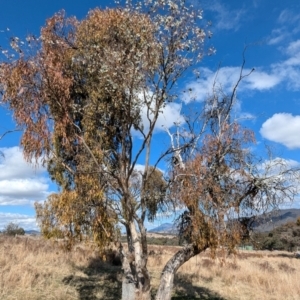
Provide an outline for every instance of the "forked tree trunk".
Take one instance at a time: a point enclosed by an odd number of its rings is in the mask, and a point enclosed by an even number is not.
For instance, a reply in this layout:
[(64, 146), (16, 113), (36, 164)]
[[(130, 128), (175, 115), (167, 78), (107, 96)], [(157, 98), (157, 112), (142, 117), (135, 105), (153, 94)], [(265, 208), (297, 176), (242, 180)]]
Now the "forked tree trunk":
[[(155, 299), (158, 300), (170, 300), (172, 293), (174, 281), (174, 277), (178, 269), (187, 261), (194, 256), (205, 250), (207, 247), (200, 249), (192, 245), (188, 245), (183, 248), (176, 253), (167, 263), (162, 271), (160, 283)], [(135, 267), (133, 268), (132, 262), (129, 261), (127, 256), (123, 253), (123, 262), (122, 266), (123, 268), (122, 293), (122, 300), (151, 300), (150, 287), (147, 277), (147, 281), (142, 283), (137, 280)]]
[(137, 283), (136, 276), (134, 276), (134, 272), (135, 272), (128, 262), (127, 258), (123, 258), (123, 269), (122, 292), (122, 300), (151, 300), (150, 290), (150, 286), (148, 282), (143, 284), (139, 283), (140, 284)]
[(150, 287), (150, 278), (146, 267), (147, 261), (147, 257), (143, 255), (138, 235), (134, 223), (132, 222), (127, 229), (127, 234), (129, 234), (131, 239), (130, 246), (132, 249), (126, 253), (125, 253), (121, 244), (120, 247), (122, 258), (123, 277), (122, 284), (122, 300), (151, 300)]
[(186, 246), (175, 254), (167, 263), (164, 268), (162, 272), (160, 283), (156, 296), (155, 300), (170, 300), (172, 292), (175, 274), (179, 268), (181, 266), (192, 257), (196, 255), (205, 250), (205, 248), (201, 249), (198, 248), (193, 245), (189, 245), (187, 246)]
[(122, 289), (122, 300), (128, 300), (135, 299), (135, 291), (136, 287), (135, 280), (129, 261), (126, 255), (123, 251), (122, 256), (122, 266), (123, 270)]
[(129, 282), (126, 277), (124, 277), (122, 283), (122, 300), (151, 300), (150, 290), (146, 291), (141, 290), (137, 289), (135, 283)]
[(135, 284), (130, 282), (128, 282), (127, 278), (124, 276), (122, 283), (122, 300), (134, 300), (136, 299), (135, 294)]

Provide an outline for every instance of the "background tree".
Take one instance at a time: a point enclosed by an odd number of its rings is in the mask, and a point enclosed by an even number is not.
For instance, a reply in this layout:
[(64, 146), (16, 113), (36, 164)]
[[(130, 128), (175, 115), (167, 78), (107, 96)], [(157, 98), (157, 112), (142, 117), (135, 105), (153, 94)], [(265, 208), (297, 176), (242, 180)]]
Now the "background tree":
[(25, 230), (21, 227), (19, 227), (19, 225), (12, 222), (8, 224), (4, 229), (2, 233), (9, 236), (24, 235), (25, 235)]
[[(28, 37), (29, 45), (23, 49), (19, 39), (14, 39), (12, 45), (19, 55), (2, 63), (0, 78), (3, 96), (2, 101), (9, 104), (18, 126), (24, 129), (21, 143), (27, 160), (42, 158), (52, 178), (60, 187), (59, 193), (51, 195), (44, 204), (36, 204), (37, 215), (43, 234), (48, 237), (63, 233), (68, 239), (70, 248), (76, 240), (93, 238), (101, 250), (112, 241), (119, 242), (119, 223), (123, 225), (126, 231), (128, 249), (118, 242), (124, 274), (121, 299), (150, 299), (150, 278), (147, 266), (148, 254), (145, 223), (146, 218), (153, 220), (161, 210), (181, 207), (185, 210), (180, 219), (180, 231), (187, 244), (167, 264), (155, 299), (170, 299), (174, 275), (178, 268), (191, 257), (208, 248), (214, 250), (222, 244), (231, 250), (248, 229), (246, 222), (228, 222), (229, 218), (239, 217), (244, 218), (279, 203), (284, 194), (292, 198), (296, 191), (290, 183), (296, 173), (284, 167), (280, 170), (280, 176), (272, 174), (274, 170), (265, 166), (263, 174), (251, 155), (248, 147), (254, 140), (253, 135), (231, 119), (238, 83), (243, 78), (242, 74), (231, 96), (227, 97), (215, 89), (213, 96), (207, 99), (196, 118), (186, 117), (187, 124), (177, 124), (177, 130), (174, 134), (170, 131), (166, 132), (171, 139), (171, 146), (150, 166), (150, 154), (154, 143), (153, 136), (157, 120), (166, 104), (178, 100), (176, 85), (188, 67), (196, 66), (203, 55), (203, 42), (207, 35), (199, 25), (200, 11), (193, 7), (187, 8), (183, 0), (149, 0), (132, 4), (129, 0), (123, 8), (90, 11), (86, 19), (79, 21), (74, 18), (66, 18), (62, 11), (48, 20), (42, 29), (40, 38)], [(165, 176), (156, 166), (164, 158), (171, 160), (170, 172)], [(136, 165), (144, 158), (144, 169), (138, 172)], [(140, 136), (138, 143), (134, 136), (137, 132)], [(142, 122), (143, 112), (146, 117), (146, 123)]]

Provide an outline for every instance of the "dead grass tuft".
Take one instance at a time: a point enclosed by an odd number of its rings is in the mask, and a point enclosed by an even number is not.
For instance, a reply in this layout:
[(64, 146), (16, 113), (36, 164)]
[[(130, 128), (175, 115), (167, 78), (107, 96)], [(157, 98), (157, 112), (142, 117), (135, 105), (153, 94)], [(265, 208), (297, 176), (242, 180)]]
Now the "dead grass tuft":
[(288, 264), (289, 263), (283, 262), (279, 262), (278, 265), (279, 270), (281, 270), (283, 272), (288, 273), (292, 273), (296, 271), (296, 269)]
[(271, 272), (271, 273), (275, 271), (275, 270), (268, 261), (264, 261), (264, 262), (258, 264), (259, 267), (262, 271)]
[(210, 268), (215, 265), (215, 261), (214, 261), (210, 259), (204, 258), (201, 260), (201, 264), (203, 268)]

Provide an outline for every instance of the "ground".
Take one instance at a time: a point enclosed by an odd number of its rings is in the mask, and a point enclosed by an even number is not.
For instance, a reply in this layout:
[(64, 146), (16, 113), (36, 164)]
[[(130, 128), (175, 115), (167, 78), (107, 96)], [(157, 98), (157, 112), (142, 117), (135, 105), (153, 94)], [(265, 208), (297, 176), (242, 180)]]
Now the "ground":
[[(61, 249), (58, 242), (46, 241), (39, 237), (11, 237), (0, 236), (0, 299), (6, 300), (11, 299), (33, 300), (42, 299), (48, 300), (53, 299), (69, 300), (74, 299), (84, 300), (91, 299), (120, 299), (121, 291), (121, 269), (112, 252), (107, 256), (108, 262), (103, 262), (99, 257), (96, 250), (89, 245), (77, 245), (70, 253)], [(299, 299), (300, 291), (300, 260), (294, 257), (293, 253), (271, 251), (240, 251), (237, 255), (225, 256), (219, 255), (215, 260), (211, 259), (209, 252), (204, 253), (192, 259), (180, 268), (176, 276), (173, 299), (240, 300), (260, 299), (271, 300), (294, 300)], [(174, 246), (158, 246), (150, 245), (149, 265), (153, 287), (153, 295), (158, 285), (161, 271), (164, 264), (178, 248)]]

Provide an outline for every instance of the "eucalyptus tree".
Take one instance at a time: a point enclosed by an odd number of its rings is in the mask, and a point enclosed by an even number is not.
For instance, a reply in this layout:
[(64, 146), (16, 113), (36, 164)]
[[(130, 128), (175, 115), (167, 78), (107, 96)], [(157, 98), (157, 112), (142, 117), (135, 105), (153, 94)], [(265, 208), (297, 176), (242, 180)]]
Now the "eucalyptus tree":
[[(46, 21), (46, 25), (42, 28), (40, 37), (28, 36), (25, 43), (17, 37), (12, 37), (11, 45), (18, 56), (7, 55), (8, 59), (1, 64), (2, 101), (9, 104), (17, 124), (24, 130), (21, 142), (26, 160), (43, 158), (52, 179), (56, 181), (61, 189), (59, 193), (51, 195), (44, 205), (36, 204), (37, 214), (43, 233), (49, 237), (61, 230), (72, 241), (92, 235), (101, 249), (116, 237), (118, 224), (125, 226), (128, 243), (128, 253), (120, 246), (124, 268), (123, 299), (150, 299), (150, 278), (147, 267), (147, 247), (145, 221), (146, 217), (154, 218), (166, 192), (166, 184), (160, 171), (149, 165), (150, 153), (156, 121), (166, 103), (174, 101), (175, 97), (170, 91), (186, 69), (201, 59), (205, 32), (198, 26), (201, 10), (187, 8), (184, 1), (144, 1), (136, 4), (127, 1), (124, 7), (103, 10), (97, 9), (90, 11), (86, 19), (79, 21), (75, 18), (66, 18), (62, 11)], [(137, 174), (135, 166), (145, 151), (146, 157), (142, 174)], [(133, 131), (139, 132), (142, 141), (139, 149), (134, 149)], [(146, 110), (147, 126), (143, 126), (141, 113)], [(127, 255), (134, 256), (134, 261), (128, 262)]]
[[(45, 204), (36, 204), (37, 217), (44, 235), (48, 237), (63, 235), (68, 239), (70, 248), (75, 241), (93, 237), (101, 251), (111, 242), (118, 242), (123, 266), (122, 299), (150, 299), (151, 281), (147, 265), (148, 257), (146, 219), (154, 220), (160, 210), (181, 207), (184, 211), (180, 219), (180, 233), (186, 244), (165, 266), (156, 299), (170, 299), (172, 290), (174, 275), (180, 266), (193, 256), (209, 248), (213, 251), (222, 244), (232, 250), (248, 229), (247, 225), (240, 226), (241, 222), (227, 222), (230, 213), (236, 217), (244, 217), (246, 213), (278, 203), (284, 194), (292, 198), (296, 192), (294, 186), (288, 184), (297, 174), (285, 168), (281, 168), (281, 175), (263, 175), (249, 152), (248, 144), (254, 141), (254, 136), (231, 119), (238, 82), (229, 98), (217, 92), (203, 104), (202, 109), (193, 121), (186, 116), (186, 124), (178, 124), (175, 134), (166, 128), (166, 137), (171, 139), (170, 147), (150, 166), (151, 149), (154, 145), (154, 133), (158, 118), (166, 105), (179, 99), (176, 85), (186, 71), (196, 66), (203, 56), (204, 39), (211, 34), (200, 27), (202, 12), (195, 7), (187, 6), (184, 0), (149, 0), (135, 3), (127, 1), (124, 6), (111, 9), (93, 9), (82, 22), (73, 17), (66, 18), (64, 12), (59, 12), (46, 21), (46, 25), (42, 28), (40, 37), (28, 36), (25, 43), (15, 36), (10, 43), (18, 56), (7, 55), (7, 59), (1, 63), (0, 79), (2, 92), (2, 101), (10, 106), (18, 126), (24, 130), (21, 142), (26, 160), (34, 161), (43, 160), (52, 179), (61, 187), (58, 193), (50, 195)], [(163, 158), (173, 158), (169, 170), (164, 173), (156, 167)], [(128, 249), (118, 241), (120, 223), (126, 229)], [(138, 172), (137, 166), (144, 157), (144, 169)]]

